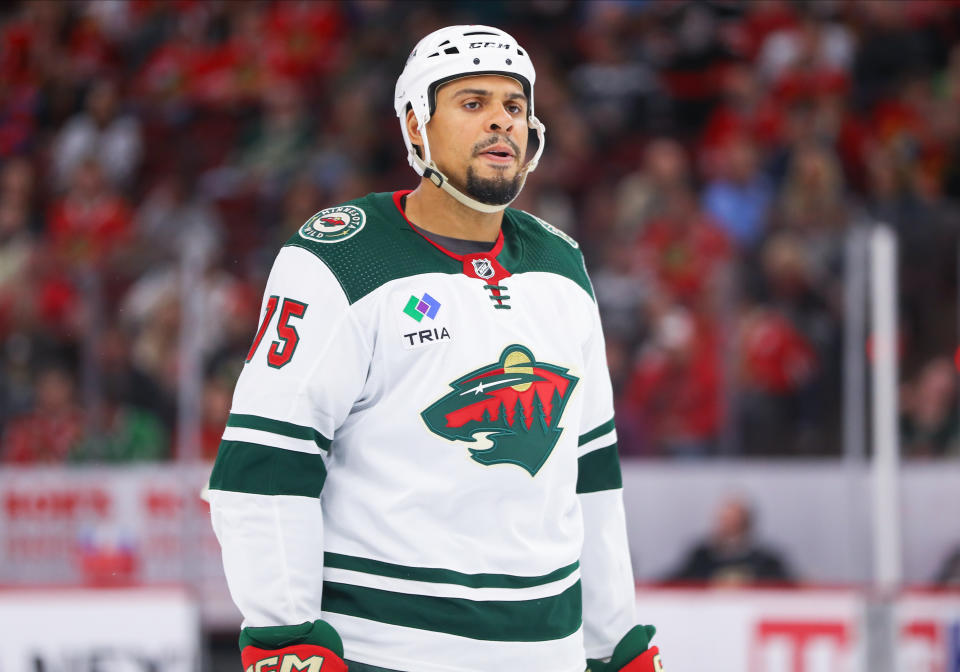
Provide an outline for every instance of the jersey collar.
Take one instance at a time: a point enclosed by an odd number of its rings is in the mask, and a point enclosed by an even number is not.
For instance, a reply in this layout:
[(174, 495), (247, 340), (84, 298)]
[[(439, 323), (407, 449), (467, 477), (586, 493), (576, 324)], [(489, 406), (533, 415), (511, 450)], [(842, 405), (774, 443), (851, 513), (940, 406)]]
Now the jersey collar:
[(458, 261), (463, 262), (468, 258), (481, 257), (485, 257), (496, 258), (502, 250), (504, 245), (504, 238), (503, 227), (500, 228), (497, 239), (491, 251), (480, 254), (461, 255), (448, 250), (439, 244), (427, 237), (422, 235), (414, 226), (412, 222), (408, 219), (401, 205), (401, 199), (414, 190), (402, 190), (393, 192), (393, 201), (397, 210), (410, 229), (412, 231), (444, 254)]

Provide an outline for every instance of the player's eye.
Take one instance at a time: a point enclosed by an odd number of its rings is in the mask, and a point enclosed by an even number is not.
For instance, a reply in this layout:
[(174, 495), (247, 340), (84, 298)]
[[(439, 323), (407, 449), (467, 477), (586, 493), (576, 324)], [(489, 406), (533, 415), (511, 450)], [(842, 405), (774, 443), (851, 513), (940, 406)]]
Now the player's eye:
[(469, 101), (463, 104), (465, 108), (473, 110), (474, 109), (479, 109), (480, 105), (479, 101)]
[(509, 113), (516, 115), (522, 114), (523, 110), (523, 106), (516, 104), (509, 104), (507, 107)]

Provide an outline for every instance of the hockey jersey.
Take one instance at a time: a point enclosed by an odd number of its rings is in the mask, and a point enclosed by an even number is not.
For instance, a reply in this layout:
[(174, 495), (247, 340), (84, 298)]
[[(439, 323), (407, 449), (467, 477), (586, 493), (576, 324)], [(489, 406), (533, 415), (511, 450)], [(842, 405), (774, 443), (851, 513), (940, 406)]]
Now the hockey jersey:
[(598, 312), (577, 242), (547, 223), (515, 208), (505, 210), (500, 236), (489, 253), (455, 255), (418, 233), (402, 212), (400, 192), (370, 195), (317, 213), (282, 247), (270, 274), (262, 306), (262, 318), (241, 375), (210, 483), (211, 511), (230, 591), (248, 626), (283, 625), (324, 618), (342, 635), (347, 659), (393, 669), (421, 672), (509, 669), (533, 672), (582, 672), (586, 657), (606, 657), (634, 622), (634, 594), (622, 499), (611, 388)]

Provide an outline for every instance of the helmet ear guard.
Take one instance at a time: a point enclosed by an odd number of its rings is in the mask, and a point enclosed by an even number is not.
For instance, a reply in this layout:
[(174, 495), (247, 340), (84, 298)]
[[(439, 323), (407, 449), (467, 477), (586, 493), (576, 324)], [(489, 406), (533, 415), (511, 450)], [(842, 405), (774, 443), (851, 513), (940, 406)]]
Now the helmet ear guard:
[[(482, 75), (498, 75), (513, 78), (521, 85), (528, 100), (527, 125), (536, 134), (538, 143), (534, 156), (521, 170), (521, 190), (528, 174), (536, 168), (545, 145), (545, 127), (534, 114), (533, 86), (535, 81), (535, 72), (531, 60), (510, 35), (496, 28), (484, 26), (451, 26), (434, 32), (422, 39), (413, 50), (397, 82), (394, 103), (408, 154), (408, 162), (415, 171), (465, 205), (480, 212), (493, 213), (501, 211), (510, 204), (492, 205), (471, 198), (454, 187), (432, 159), (426, 127), (436, 106), (436, 91), (442, 85), (459, 78)], [(408, 110), (412, 110), (417, 121), (417, 129), (422, 139), (421, 154), (417, 152), (410, 139), (406, 120)]]

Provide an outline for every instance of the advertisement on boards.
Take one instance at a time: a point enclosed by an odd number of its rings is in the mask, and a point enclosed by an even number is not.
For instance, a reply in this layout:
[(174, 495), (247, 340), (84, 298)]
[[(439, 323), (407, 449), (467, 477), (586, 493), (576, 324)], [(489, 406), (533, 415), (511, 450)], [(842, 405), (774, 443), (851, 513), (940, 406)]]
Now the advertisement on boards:
[(0, 590), (0, 672), (195, 672), (199, 671), (200, 621), (196, 605), (185, 591), (174, 589), (135, 589)]

